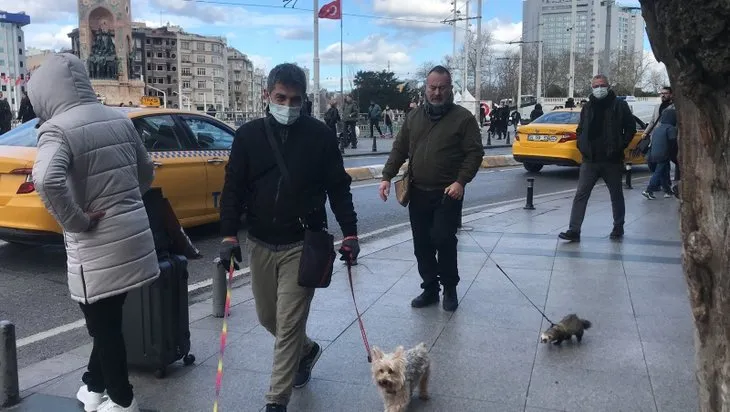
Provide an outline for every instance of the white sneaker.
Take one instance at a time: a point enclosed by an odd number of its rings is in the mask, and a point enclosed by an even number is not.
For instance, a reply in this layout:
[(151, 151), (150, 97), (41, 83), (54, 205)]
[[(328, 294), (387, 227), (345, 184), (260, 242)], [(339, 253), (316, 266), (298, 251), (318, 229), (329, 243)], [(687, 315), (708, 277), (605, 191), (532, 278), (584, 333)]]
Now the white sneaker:
[(84, 411), (88, 412), (92, 412), (97, 411), (104, 400), (104, 393), (98, 393), (89, 391), (87, 385), (81, 386), (76, 395), (77, 400), (84, 404)]
[(133, 398), (132, 402), (129, 407), (125, 408), (117, 404), (110, 399), (108, 399), (98, 407), (97, 412), (140, 412), (136, 399)]

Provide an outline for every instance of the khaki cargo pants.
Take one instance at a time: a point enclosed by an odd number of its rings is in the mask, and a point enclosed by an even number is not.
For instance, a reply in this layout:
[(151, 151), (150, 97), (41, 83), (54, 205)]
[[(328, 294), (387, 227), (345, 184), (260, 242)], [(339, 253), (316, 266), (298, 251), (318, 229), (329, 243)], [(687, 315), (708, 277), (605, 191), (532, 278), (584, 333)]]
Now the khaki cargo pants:
[(249, 259), (252, 278), (252, 289), (259, 322), (276, 338), (274, 349), (273, 364), (269, 391), (266, 396), (266, 402), (287, 405), (291, 395), (294, 378), (298, 368), (300, 357), (312, 350), (313, 342), (306, 336), (306, 326), (314, 289), (298, 286), (298, 270), (302, 250), (301, 246), (289, 250), (273, 251), (253, 241), (248, 241)]

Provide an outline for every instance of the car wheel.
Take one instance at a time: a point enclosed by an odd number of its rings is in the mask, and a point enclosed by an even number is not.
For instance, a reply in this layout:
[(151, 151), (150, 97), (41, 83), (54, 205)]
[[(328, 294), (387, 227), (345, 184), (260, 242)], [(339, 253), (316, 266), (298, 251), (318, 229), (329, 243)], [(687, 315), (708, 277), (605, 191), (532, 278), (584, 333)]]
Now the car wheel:
[(524, 168), (529, 172), (533, 173), (537, 173), (540, 172), (544, 165), (542, 164), (524, 162), (526, 163), (523, 163)]

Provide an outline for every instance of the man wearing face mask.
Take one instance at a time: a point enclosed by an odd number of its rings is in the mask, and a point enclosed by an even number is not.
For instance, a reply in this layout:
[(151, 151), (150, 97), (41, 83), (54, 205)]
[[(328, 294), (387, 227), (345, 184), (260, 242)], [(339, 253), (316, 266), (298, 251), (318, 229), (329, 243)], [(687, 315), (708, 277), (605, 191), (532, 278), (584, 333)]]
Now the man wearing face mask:
[(398, 173), (401, 167), (408, 158), (411, 179), (409, 213), (413, 235), (414, 253), (417, 259), (419, 273), (423, 281), (421, 285), (423, 292), (410, 303), (413, 308), (420, 308), (439, 303), (439, 286), (443, 286), (443, 310), (454, 311), (458, 306), (456, 287), (459, 282), (457, 262), (457, 233), (463, 201), (464, 186), (474, 178), (481, 164), (484, 153), (479, 126), (475, 117), (466, 109), (453, 103), (453, 92), (450, 72), (442, 66), (436, 66), (429, 73), (426, 80), (426, 100), (424, 105), (409, 112), (395, 140), (388, 160), (383, 170), (379, 193), (382, 200), (386, 201), (390, 191), (391, 181)]
[[(344, 168), (335, 132), (314, 117), (300, 115), (307, 82), (303, 69), (287, 63), (274, 67), (268, 76), (267, 93), (269, 104), (267, 117), (246, 123), (238, 129), (232, 147), (221, 197), (221, 233), (224, 238), (220, 247), (220, 259), (227, 268), (232, 258), (240, 262), (242, 257), (238, 239), (242, 212), (247, 214), (249, 261), (252, 277), (252, 289), (259, 321), (275, 338), (273, 370), (266, 399), (266, 412), (286, 412), (293, 387), (302, 388), (310, 380), (312, 368), (322, 352), (321, 346), (306, 336), (306, 325), (314, 289), (298, 286), (298, 274), (306, 223), (311, 230), (326, 229), (327, 219), (325, 205), (327, 200), (342, 230), (343, 240), (340, 252), (354, 261), (358, 255), (357, 220), (350, 189), (351, 179)], [(287, 180), (278, 166), (275, 154), (266, 133), (265, 121), (269, 124), (291, 181)]]
[(578, 138), (577, 144), (583, 158), (580, 170), (579, 181), (572, 208), (568, 230), (559, 234), (559, 239), (580, 242), (580, 233), (588, 201), (592, 191), (599, 178), (603, 179), (609, 191), (613, 212), (613, 229), (610, 234), (610, 239), (620, 239), (624, 234), (625, 201), (623, 196), (622, 181), (624, 152), (636, 133), (636, 124), (628, 104), (624, 101), (617, 99), (615, 93), (611, 90), (606, 76), (599, 74), (592, 78), (592, 94), (581, 110), (579, 124), (576, 131)]

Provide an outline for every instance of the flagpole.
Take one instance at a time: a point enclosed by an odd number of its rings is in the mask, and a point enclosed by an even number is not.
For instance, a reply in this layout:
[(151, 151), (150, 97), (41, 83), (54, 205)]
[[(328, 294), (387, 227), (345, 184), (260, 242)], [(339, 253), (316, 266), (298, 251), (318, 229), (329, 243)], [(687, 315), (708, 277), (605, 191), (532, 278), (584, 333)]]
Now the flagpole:
[(344, 16), (342, 12), (342, 2), (341, 0), (339, 5), (340, 11), (340, 55), (341, 59), (340, 70), (340, 85), (341, 103), (340, 110), (342, 110), (344, 106), (343, 75), (343, 20)]
[(314, 45), (314, 57), (313, 61), (314, 71), (314, 81), (313, 106), (312, 114), (315, 118), (319, 118), (320, 112), (319, 103), (319, 90), (320, 88), (319, 83), (320, 79), (319, 66), (320, 61), (319, 56), (319, 27), (318, 23), (319, 17), (319, 9), (318, 0), (313, 0)]

